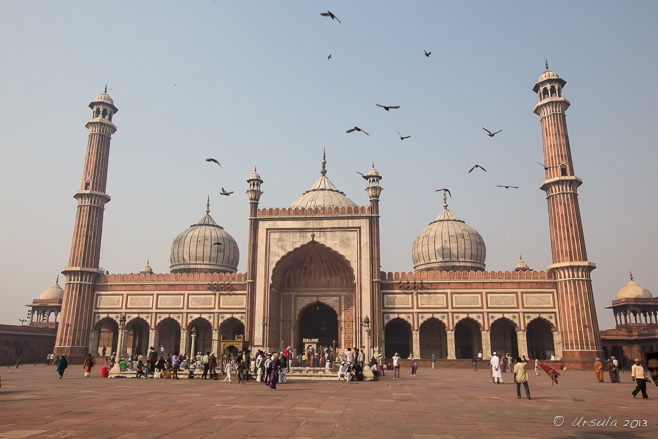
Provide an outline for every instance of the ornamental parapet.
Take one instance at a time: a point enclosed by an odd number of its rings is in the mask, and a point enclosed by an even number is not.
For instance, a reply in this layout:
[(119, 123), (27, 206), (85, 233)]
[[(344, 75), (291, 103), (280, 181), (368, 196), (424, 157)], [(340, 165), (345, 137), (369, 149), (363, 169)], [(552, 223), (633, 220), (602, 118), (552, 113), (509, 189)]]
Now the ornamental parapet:
[(266, 208), (258, 209), (257, 214), (258, 217), (286, 217), (309, 216), (355, 216), (370, 215), (370, 207), (362, 206), (360, 207), (338, 207), (306, 208)]
[(225, 282), (247, 282), (247, 273), (151, 273), (134, 273), (132, 274), (105, 274), (99, 277), (97, 281), (98, 284), (131, 283), (182, 283)]
[(543, 271), (525, 270), (527, 271), (426, 271), (404, 272), (380, 272), (380, 279), (386, 281), (420, 281), (424, 280), (429, 281), (462, 280), (554, 280), (555, 278), (551, 272)]

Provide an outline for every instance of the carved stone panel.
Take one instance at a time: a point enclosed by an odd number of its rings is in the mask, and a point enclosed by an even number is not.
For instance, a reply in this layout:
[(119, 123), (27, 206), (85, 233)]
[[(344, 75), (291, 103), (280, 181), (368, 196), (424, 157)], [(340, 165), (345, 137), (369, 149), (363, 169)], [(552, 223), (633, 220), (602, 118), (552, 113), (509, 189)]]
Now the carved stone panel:
[(109, 296), (104, 296), (102, 295), (97, 297), (97, 308), (121, 308), (121, 296), (115, 296), (117, 295)]
[(487, 297), (489, 307), (517, 307), (517, 296), (513, 292), (509, 294), (488, 294)]
[(408, 294), (388, 294), (384, 296), (384, 308), (407, 307), (411, 307), (412, 296)]
[(453, 307), (481, 307), (481, 295), (479, 294), (458, 293), (452, 295), (453, 303)]
[(446, 307), (446, 294), (418, 294), (418, 301), (419, 307)]
[(159, 295), (158, 298), (158, 308), (183, 308), (183, 295)]
[(127, 302), (128, 303), (127, 308), (152, 308), (153, 297), (150, 295), (146, 296), (140, 295), (129, 295)]
[(212, 308), (214, 305), (214, 294), (210, 295), (206, 294), (207, 295), (190, 295), (188, 298), (188, 308)]
[(526, 293), (523, 296), (524, 307), (553, 307), (553, 294), (531, 293)]
[(220, 308), (245, 308), (245, 296), (239, 295), (222, 295), (220, 298)]

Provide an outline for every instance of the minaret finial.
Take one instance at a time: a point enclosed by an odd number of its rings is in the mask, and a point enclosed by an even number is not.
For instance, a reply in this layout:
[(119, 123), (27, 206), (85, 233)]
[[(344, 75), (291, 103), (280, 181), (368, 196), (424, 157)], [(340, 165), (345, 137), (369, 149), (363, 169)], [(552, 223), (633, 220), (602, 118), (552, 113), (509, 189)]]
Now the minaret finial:
[(372, 163), (372, 168), (374, 169), (375, 168), (374, 164), (374, 160)]
[(448, 206), (447, 201), (447, 191), (445, 188), (443, 191), (443, 205), (444, 209), (447, 209)]
[(56, 285), (58, 285), (59, 279), (59, 275), (57, 275), (56, 281)]
[(255, 172), (257, 172), (257, 169), (255, 164), (254, 171)]
[(106, 94), (107, 92), (108, 84), (107, 81), (104, 89), (104, 93)]
[(545, 67), (547, 72), (549, 69), (549, 67), (548, 62), (546, 57), (545, 60)]
[(322, 164), (322, 168), (321, 172), (322, 176), (326, 175), (327, 171), (326, 170), (326, 151), (324, 147), (323, 150), (323, 155)]
[(207, 205), (206, 214), (208, 215), (210, 211), (209, 207), (210, 205), (209, 198), (209, 194), (207, 200)]
[(633, 281), (633, 278), (632, 271), (630, 271), (630, 280)]

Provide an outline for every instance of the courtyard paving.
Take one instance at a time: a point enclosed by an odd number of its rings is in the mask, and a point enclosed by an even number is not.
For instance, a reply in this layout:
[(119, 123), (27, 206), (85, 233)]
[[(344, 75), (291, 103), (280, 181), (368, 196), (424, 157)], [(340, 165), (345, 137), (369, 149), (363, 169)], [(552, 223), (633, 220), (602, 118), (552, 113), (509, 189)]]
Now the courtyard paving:
[(505, 385), (492, 385), (487, 368), (476, 372), (466, 369), (420, 369), (417, 377), (411, 377), (405, 368), (401, 380), (393, 380), (390, 372), (378, 382), (300, 381), (280, 385), (277, 392), (253, 381), (243, 385), (218, 381), (187, 380), (100, 379), (100, 368), (95, 368), (91, 378), (84, 378), (81, 365), (69, 366), (63, 379), (59, 380), (54, 366), (25, 365), (20, 368), (0, 368), (2, 383), (0, 391), (0, 439), (19, 438), (223, 438), (248, 437), (271, 438), (404, 438), (427, 439), (471, 438), (484, 436), (538, 438), (658, 438), (658, 388), (652, 383), (648, 385), (649, 400), (633, 399), (631, 395), (634, 386), (628, 373), (622, 375), (620, 384), (597, 383), (593, 372), (563, 371), (559, 384), (554, 386), (542, 371), (539, 377), (529, 370), (532, 400), (517, 399), (511, 374), (505, 374)]

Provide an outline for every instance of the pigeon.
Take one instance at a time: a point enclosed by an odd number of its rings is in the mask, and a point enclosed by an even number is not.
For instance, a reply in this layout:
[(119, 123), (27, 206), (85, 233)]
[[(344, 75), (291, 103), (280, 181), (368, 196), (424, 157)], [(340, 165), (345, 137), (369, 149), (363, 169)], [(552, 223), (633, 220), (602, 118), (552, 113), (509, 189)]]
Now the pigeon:
[(514, 188), (512, 189), (516, 189), (520, 188), (518, 186), (504, 185), (497, 185), (497, 187), (499, 187), (507, 189)]
[(441, 188), (443, 189), (438, 189), (434, 191), (436, 192), (443, 191), (447, 192), (450, 196), (451, 198), (451, 193), (449, 189), (445, 188)]
[(400, 137), (400, 141), (401, 139), (402, 141), (411, 137), (411, 135), (407, 136), (402, 136), (399, 131), (397, 131)]
[(424, 53), (426, 57), (430, 57), (431, 53), (431, 52), (432, 51), (428, 52), (424, 50)]
[(221, 189), (220, 195), (228, 196), (232, 194), (233, 192), (234, 191), (227, 192), (222, 186)]
[(469, 173), (471, 173), (474, 169), (479, 168), (486, 172), (487, 170), (481, 166), (477, 164), (473, 166), (468, 172)]

